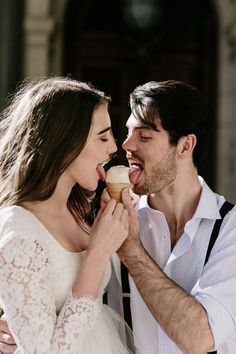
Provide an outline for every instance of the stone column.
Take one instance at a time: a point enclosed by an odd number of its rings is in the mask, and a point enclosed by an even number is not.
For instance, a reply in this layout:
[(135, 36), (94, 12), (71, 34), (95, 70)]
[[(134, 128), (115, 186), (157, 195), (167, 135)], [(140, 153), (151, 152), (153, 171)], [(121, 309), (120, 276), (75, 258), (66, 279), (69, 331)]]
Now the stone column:
[(216, 0), (219, 19), (219, 66), (218, 70), (219, 74), (218, 79), (218, 115), (217, 138), (217, 192), (224, 195), (229, 200), (236, 202), (236, 127), (235, 129), (236, 121), (236, 59), (236, 7), (235, 9), (236, 1), (234, 0), (229, 1), (220, 0)]
[(24, 27), (24, 69), (23, 67), (24, 76), (28, 78), (38, 78), (47, 75), (51, 74), (50, 59), (50, 42), (54, 27), (54, 22), (51, 16), (50, 9), (50, 0), (26, 0)]

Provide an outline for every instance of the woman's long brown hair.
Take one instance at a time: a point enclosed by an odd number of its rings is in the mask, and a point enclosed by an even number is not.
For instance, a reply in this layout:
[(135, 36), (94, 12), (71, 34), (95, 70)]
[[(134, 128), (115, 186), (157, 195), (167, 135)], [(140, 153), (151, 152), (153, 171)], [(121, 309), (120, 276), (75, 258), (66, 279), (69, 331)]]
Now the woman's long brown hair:
[[(20, 205), (27, 201), (42, 201), (47, 199), (53, 194), (59, 178), (62, 173), (81, 152), (87, 140), (92, 122), (92, 115), (96, 106), (110, 101), (109, 97), (89, 84), (62, 77), (52, 77), (33, 83), (23, 84), (16, 94), (8, 107), (1, 113), (0, 132), (0, 206)], [(78, 221), (83, 222), (90, 208), (90, 198), (92, 193), (77, 184), (72, 189), (68, 202), (68, 207)]]

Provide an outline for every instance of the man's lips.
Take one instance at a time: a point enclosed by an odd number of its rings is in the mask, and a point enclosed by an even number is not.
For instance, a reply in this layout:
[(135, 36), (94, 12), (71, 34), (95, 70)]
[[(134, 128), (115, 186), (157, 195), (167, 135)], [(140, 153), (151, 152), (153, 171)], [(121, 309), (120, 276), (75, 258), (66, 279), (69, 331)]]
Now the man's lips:
[(134, 185), (138, 183), (138, 180), (143, 170), (143, 165), (137, 160), (132, 158), (128, 158), (129, 166), (130, 166), (129, 171), (129, 177), (132, 184)]

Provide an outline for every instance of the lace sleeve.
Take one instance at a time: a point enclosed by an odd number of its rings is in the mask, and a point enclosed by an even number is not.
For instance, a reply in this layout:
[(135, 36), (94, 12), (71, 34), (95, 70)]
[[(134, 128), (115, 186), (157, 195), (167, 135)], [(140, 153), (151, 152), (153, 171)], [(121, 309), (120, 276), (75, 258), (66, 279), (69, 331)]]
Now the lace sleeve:
[(43, 250), (36, 240), (27, 239), (13, 233), (9, 234), (0, 241), (0, 302), (8, 319), (8, 323), (18, 347), (16, 353), (59, 354), (74, 353), (79, 349), (80, 342), (88, 330), (93, 327), (99, 312), (98, 300), (90, 297), (74, 298), (70, 293), (58, 317), (56, 314), (55, 301), (53, 291), (51, 287), (49, 267), (48, 260)]

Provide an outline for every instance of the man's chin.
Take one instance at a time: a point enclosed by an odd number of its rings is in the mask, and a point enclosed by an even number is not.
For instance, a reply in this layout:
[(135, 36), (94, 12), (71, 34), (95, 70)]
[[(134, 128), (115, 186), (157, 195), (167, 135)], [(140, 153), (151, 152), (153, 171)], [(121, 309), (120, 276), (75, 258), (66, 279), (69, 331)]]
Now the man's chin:
[(141, 185), (137, 184), (132, 187), (132, 191), (136, 194), (140, 196), (143, 195), (147, 194), (146, 190), (145, 190), (144, 186), (139, 186)]

